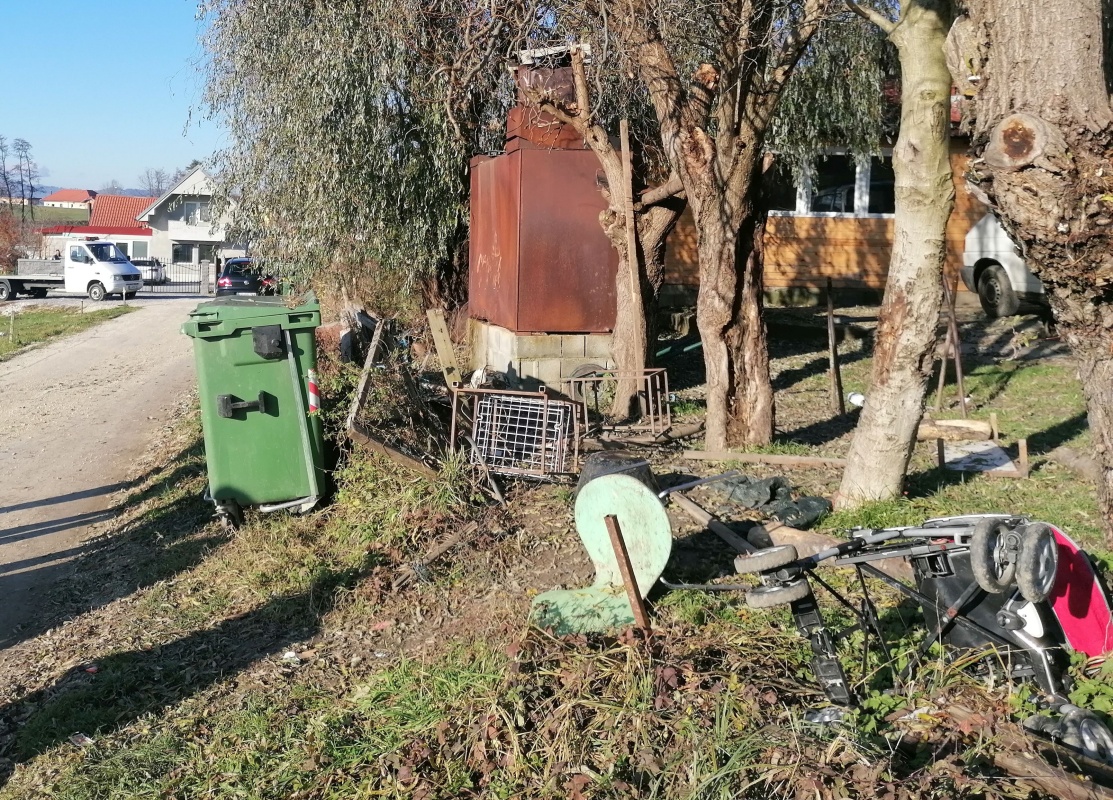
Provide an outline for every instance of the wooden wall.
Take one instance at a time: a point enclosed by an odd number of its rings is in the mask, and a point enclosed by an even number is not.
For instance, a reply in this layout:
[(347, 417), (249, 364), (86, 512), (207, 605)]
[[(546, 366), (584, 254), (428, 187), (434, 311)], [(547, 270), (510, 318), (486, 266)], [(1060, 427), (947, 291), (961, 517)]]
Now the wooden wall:
[[(824, 288), (829, 277), (835, 286), (883, 291), (888, 269), (893, 237), (893, 218), (775, 216), (769, 218), (766, 228), (765, 284), (767, 289), (804, 288)], [(963, 176), (968, 160), (965, 143), (953, 148), (951, 158), (956, 194), (955, 207), (947, 226), (947, 256), (946, 271), (952, 280), (961, 266), (965, 235), (987, 210), (968, 193)], [(668, 238), (665, 284), (675, 289), (665, 295), (684, 295), (674, 290), (699, 285), (695, 230), (691, 213), (687, 209)]]

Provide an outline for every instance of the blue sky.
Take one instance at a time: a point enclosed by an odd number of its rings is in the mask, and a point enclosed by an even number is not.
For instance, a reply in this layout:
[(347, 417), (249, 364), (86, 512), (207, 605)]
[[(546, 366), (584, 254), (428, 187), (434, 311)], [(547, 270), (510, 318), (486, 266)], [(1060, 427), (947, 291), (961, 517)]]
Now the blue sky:
[(114, 179), (126, 188), (139, 188), (139, 176), (148, 168), (162, 168), (171, 173), (196, 158), (203, 160), (222, 145), (219, 128), (203, 119), (202, 101), (204, 80), (198, 69), (205, 54), (198, 40), (201, 30), (196, 16), (197, 0), (0, 0), (0, 26), (9, 36), (0, 68), (0, 136), (27, 139), (44, 174), (42, 184), (98, 190)]

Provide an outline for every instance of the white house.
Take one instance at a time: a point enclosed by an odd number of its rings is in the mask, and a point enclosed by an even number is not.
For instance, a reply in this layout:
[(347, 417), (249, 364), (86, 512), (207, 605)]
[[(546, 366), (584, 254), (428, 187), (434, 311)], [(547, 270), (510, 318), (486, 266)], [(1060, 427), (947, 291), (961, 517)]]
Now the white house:
[(135, 217), (136, 221), (147, 224), (152, 231), (150, 256), (166, 263), (193, 264), (214, 263), (217, 257), (226, 258), (245, 254), (245, 246), (225, 241), (226, 218), (214, 218), (211, 203), (214, 183), (201, 167), (195, 167), (174, 186)]
[(97, 192), (83, 189), (61, 189), (43, 198), (42, 204), (47, 207), (78, 209), (90, 209)]

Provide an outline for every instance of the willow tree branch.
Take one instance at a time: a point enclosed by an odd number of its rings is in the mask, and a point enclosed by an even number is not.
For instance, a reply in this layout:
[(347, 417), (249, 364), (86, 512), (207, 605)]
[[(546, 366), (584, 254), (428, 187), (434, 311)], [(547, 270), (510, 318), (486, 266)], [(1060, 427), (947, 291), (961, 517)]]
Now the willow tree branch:
[(643, 208), (660, 203), (665, 200), (682, 195), (684, 191), (683, 183), (680, 177), (677, 173), (673, 172), (667, 182), (643, 193), (639, 199), (639, 205)]
[(862, 6), (854, 0), (844, 0), (845, 4), (852, 12), (874, 24), (887, 34), (891, 34), (895, 28), (897, 23), (872, 8)]

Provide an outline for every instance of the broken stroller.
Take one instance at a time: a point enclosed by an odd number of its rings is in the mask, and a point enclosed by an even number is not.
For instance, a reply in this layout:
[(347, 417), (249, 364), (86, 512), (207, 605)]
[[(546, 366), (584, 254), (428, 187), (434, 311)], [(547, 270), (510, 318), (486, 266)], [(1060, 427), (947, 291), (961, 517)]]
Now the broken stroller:
[[(1113, 650), (1113, 627), (1109, 599), (1086, 553), (1054, 526), (1019, 516), (981, 515), (933, 519), (913, 527), (851, 530), (849, 540), (802, 559), (791, 544), (768, 548), (735, 559), (738, 573), (760, 574), (763, 584), (747, 592), (747, 604), (754, 609), (790, 605), (799, 632), (811, 642), (813, 673), (833, 704), (851, 707), (856, 701), (836, 653), (836, 643), (857, 629), (876, 639), (888, 662), (892, 660), (864, 577), (877, 578), (921, 605), (928, 632), (898, 679), (906, 680), (937, 640), (962, 651), (993, 650), (983, 664), (1000, 663), (1013, 679), (1034, 681), (1042, 691), (1048, 710), (1059, 715), (1033, 717), (1025, 726), (1098, 761), (1113, 765), (1113, 738), (1100, 716), (1068, 703), (1070, 652), (1079, 652), (1098, 662)], [(822, 562), (856, 569), (863, 597), (857, 606), (815, 571)], [(832, 630), (825, 622), (813, 591), (816, 584), (852, 613), (857, 623), (847, 630)], [(914, 586), (888, 575), (876, 562), (894, 558), (905, 559), (911, 564)]]

